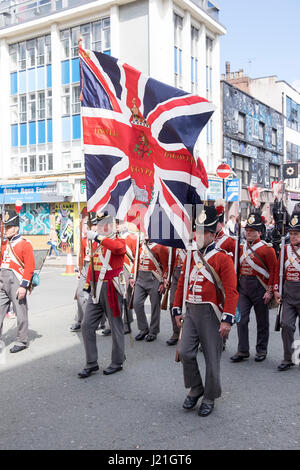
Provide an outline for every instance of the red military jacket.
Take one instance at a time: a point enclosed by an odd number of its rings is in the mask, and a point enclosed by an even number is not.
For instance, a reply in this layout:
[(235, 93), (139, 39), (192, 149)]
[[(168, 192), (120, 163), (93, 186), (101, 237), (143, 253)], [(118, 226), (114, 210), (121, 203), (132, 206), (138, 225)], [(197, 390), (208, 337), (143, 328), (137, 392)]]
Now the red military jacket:
[[(80, 264), (80, 260), (84, 261), (82, 262), (89, 261), (90, 261), (90, 244), (86, 236), (84, 236), (81, 241), (81, 250), (79, 254), (78, 255), (78, 267)], [(97, 249), (98, 245), (98, 243), (97, 242), (93, 242), (93, 252)], [(96, 231), (95, 234), (96, 236)]]
[[(126, 244), (124, 239), (118, 238), (110, 239), (112, 238), (104, 238), (101, 242), (95, 252), (93, 257), (95, 274), (95, 282), (97, 282), (99, 277), (100, 271), (102, 267), (106, 257), (107, 249), (111, 252), (109, 256), (107, 271), (123, 268), (125, 253), (126, 255)], [(92, 280), (92, 269), (90, 264), (88, 271), (86, 282), (84, 289), (88, 288)]]
[[(193, 251), (192, 255), (187, 293), (185, 300), (189, 303), (196, 304), (202, 304), (207, 303), (211, 304), (220, 320), (228, 315), (231, 317), (231, 324), (235, 314), (238, 300), (238, 293), (236, 289), (237, 280), (232, 258), (224, 252), (216, 249), (213, 242), (208, 248), (204, 257), (208, 264), (213, 267), (220, 279), (223, 285), (225, 301), (224, 306), (221, 305), (221, 299), (218, 298), (216, 288), (209, 272), (203, 265), (199, 256), (198, 251)], [(183, 299), (184, 282), (186, 265), (186, 260), (185, 260), (178, 283), (174, 301), (173, 307), (182, 307)]]
[(126, 252), (124, 260), (124, 266), (130, 274), (132, 270), (134, 265), (134, 260), (136, 255), (137, 241), (137, 237), (134, 233), (126, 232), (122, 234), (122, 238), (125, 240), (126, 246)]
[[(240, 245), (240, 276), (257, 276), (267, 287), (269, 291), (273, 290), (274, 277), (277, 261), (275, 250), (264, 241), (259, 238), (251, 245), (253, 253), (246, 242)], [(257, 257), (253, 252), (257, 253)]]
[[(152, 252), (160, 267), (160, 269), (158, 270), (151, 258), (148, 250), (145, 245), (145, 242), (143, 242), (139, 249), (139, 262), (138, 271), (151, 271), (157, 278), (161, 282), (167, 277), (168, 271), (168, 260), (169, 254), (168, 247), (152, 242), (149, 242), (148, 245)], [(132, 272), (133, 274), (133, 267)]]
[(35, 261), (33, 252), (33, 248), (30, 242), (18, 234), (11, 239), (9, 243), (8, 239), (4, 241), (1, 248), (1, 269), (9, 269), (14, 272), (14, 273), (20, 282), (21, 287), (28, 288), (30, 284), (35, 267)]
[(234, 238), (230, 236), (225, 234), (225, 233), (222, 228), (218, 233), (215, 240), (216, 248), (219, 248), (233, 255), (233, 261), (235, 257), (235, 250), (236, 242)]
[[(300, 282), (300, 247), (294, 247), (295, 251), (296, 251), (297, 255), (295, 253), (293, 249), (291, 244), (285, 245), (284, 260), (284, 280), (291, 282)], [(280, 274), (280, 254), (277, 263), (274, 278), (274, 284), (273, 288), (275, 292), (279, 290)], [(298, 259), (297, 254), (299, 257)]]
[(186, 257), (186, 250), (178, 248), (176, 250), (176, 256), (174, 265), (174, 269), (177, 268), (182, 268)]

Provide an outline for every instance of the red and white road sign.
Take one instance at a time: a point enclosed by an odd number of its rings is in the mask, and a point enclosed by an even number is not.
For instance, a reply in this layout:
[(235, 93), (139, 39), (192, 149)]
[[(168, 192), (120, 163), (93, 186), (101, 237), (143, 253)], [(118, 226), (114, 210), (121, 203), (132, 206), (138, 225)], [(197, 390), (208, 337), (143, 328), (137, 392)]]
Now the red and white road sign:
[(226, 178), (230, 175), (231, 171), (231, 169), (229, 165), (225, 163), (223, 163), (219, 165), (216, 170), (216, 174), (220, 177), (225, 179)]

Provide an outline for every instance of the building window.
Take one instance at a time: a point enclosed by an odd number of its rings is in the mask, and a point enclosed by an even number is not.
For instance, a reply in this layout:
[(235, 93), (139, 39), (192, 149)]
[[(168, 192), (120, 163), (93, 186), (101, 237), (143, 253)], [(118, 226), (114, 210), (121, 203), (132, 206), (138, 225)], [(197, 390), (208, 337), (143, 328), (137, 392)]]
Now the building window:
[(53, 170), (53, 154), (49, 154), (47, 155), (48, 161), (48, 170), (51, 171)]
[(110, 18), (105, 18), (95, 22), (86, 24), (69, 29), (61, 31), (62, 58), (65, 59), (78, 57), (78, 40), (80, 36), (82, 39), (82, 45), (84, 49), (90, 49), (110, 54), (111, 43), (110, 38)]
[(249, 185), (250, 181), (250, 160), (249, 158), (237, 155), (233, 155), (233, 168), (237, 176), (238, 179), (239, 177), (243, 185)]
[(277, 150), (277, 131), (276, 129), (272, 129), (272, 148), (273, 150)]
[(24, 41), (23, 43), (19, 43), (19, 57), (18, 62), (19, 66), (19, 70), (23, 70), (26, 69), (26, 44)]
[(35, 53), (36, 45), (36, 41), (37, 40), (33, 39), (26, 42), (27, 54), (27, 64), (28, 68), (34, 67), (35, 65), (35, 59), (36, 51)]
[(45, 100), (45, 93), (44, 91), (42, 92), (38, 92), (37, 97), (37, 116), (38, 120), (46, 119), (45, 118), (46, 113)]
[(16, 96), (12, 96), (10, 102), (10, 108), (11, 124), (14, 124), (18, 123), (19, 119), (18, 108), (18, 97)]
[(28, 172), (27, 157), (27, 156), (25, 157), (21, 157), (20, 161), (21, 171), (22, 173), (26, 173)]
[(196, 27), (192, 26), (191, 27), (191, 85), (192, 83), (191, 88), (193, 93), (197, 93), (198, 83), (198, 72), (199, 62), (198, 58), (199, 44), (199, 31)]
[(261, 122), (259, 122), (259, 140), (261, 144), (264, 144), (265, 128), (265, 124)]
[(300, 104), (298, 104), (291, 99), (287, 95), (286, 100), (286, 118), (287, 126), (292, 129), (297, 131), (300, 132)]
[(269, 164), (270, 181), (270, 185), (272, 185), (272, 182), (280, 179), (280, 166), (276, 165)]
[(18, 45), (16, 44), (14, 44), (9, 46), (10, 65), (10, 71), (16, 71), (18, 67)]
[(26, 122), (27, 120), (27, 99), (26, 95), (22, 95), (21, 97), (20, 95), (20, 122)]
[(63, 152), (62, 155), (63, 165), (63, 169), (66, 170), (70, 170), (71, 168), (71, 153), (69, 152)]
[(183, 22), (183, 18), (175, 13), (174, 14), (174, 63), (175, 85), (177, 87), (182, 87), (182, 36)]
[(70, 115), (70, 88), (69, 86), (65, 86), (63, 87), (62, 98), (62, 114), (65, 115)]
[(210, 37), (206, 37), (206, 82), (207, 98), (211, 100), (212, 90), (212, 65), (213, 57), (212, 59), (213, 45), (213, 41)]
[(29, 95), (29, 121), (35, 121), (36, 119), (36, 94), (34, 93), (30, 94)]
[(31, 155), (27, 158), (29, 158), (29, 171), (32, 172), (36, 172), (36, 155)]
[(80, 90), (80, 85), (76, 86), (73, 86), (72, 89), (72, 114), (80, 114), (81, 107), (80, 98), (81, 88)]
[(39, 155), (39, 172), (45, 172), (47, 170), (46, 163), (46, 155)]
[(242, 137), (246, 136), (245, 135), (245, 114), (241, 113), (239, 113), (238, 116), (238, 134)]

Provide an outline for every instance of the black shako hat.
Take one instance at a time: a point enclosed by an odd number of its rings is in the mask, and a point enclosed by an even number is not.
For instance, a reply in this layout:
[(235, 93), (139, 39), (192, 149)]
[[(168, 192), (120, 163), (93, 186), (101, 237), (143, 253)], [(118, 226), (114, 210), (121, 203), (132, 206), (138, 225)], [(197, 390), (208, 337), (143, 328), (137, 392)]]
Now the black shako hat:
[(203, 210), (200, 213), (196, 219), (195, 224), (196, 222), (196, 227), (202, 228), (204, 230), (214, 233), (216, 233), (217, 225), (219, 221), (219, 219), (217, 211), (215, 207), (213, 206), (204, 206)]
[(291, 231), (296, 231), (300, 232), (300, 212), (293, 212), (291, 216), (290, 221), (288, 225), (288, 230)]
[(15, 226), (19, 227), (19, 214), (14, 210), (7, 209), (9, 210), (5, 210), (3, 217), (3, 222), (5, 227), (8, 227)]
[(254, 212), (249, 214), (245, 228), (250, 228), (260, 232), (263, 230), (263, 223), (262, 218), (260, 213)]

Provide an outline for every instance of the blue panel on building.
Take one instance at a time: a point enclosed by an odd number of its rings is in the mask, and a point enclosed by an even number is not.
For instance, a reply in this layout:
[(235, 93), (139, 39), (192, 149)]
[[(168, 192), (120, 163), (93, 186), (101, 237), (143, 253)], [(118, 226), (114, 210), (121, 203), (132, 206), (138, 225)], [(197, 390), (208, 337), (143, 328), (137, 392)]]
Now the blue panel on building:
[(72, 115), (73, 133), (72, 138), (75, 139), (80, 139), (81, 137), (81, 115), (74, 115), (73, 117)]
[(61, 62), (62, 82), (63, 85), (71, 83), (70, 82), (70, 64), (69, 60), (68, 60)]
[(19, 94), (25, 93), (27, 92), (26, 85), (26, 71), (22, 71), (20, 72), (19, 73)]
[(71, 139), (71, 131), (70, 122), (71, 124), (70, 118), (71, 117), (67, 116), (62, 118), (62, 141), (70, 141)]
[(31, 145), (35, 145), (36, 143), (36, 122), (30, 122), (29, 125), (29, 144)]
[(35, 91), (36, 89), (36, 81), (35, 72), (35, 68), (34, 68), (27, 70), (28, 76), (28, 91), (31, 92)]
[(45, 122), (44, 120), (42, 121), (38, 121), (38, 143), (45, 143), (46, 141), (45, 129), (46, 130)]
[(51, 65), (47, 65), (47, 88), (52, 88), (52, 67)]
[(17, 147), (18, 145), (18, 125), (16, 124), (12, 125), (11, 126), (11, 146), (13, 147)]
[(73, 59), (72, 60), (72, 83), (79, 82), (80, 80), (80, 72), (79, 59), (77, 58)]
[(47, 142), (51, 142), (53, 141), (52, 130), (52, 119), (48, 120), (47, 121)]
[(37, 68), (37, 90), (45, 89), (45, 67), (43, 66)]
[(11, 91), (11, 95), (14, 95), (18, 93), (17, 73), (18, 72), (15, 72), (10, 74)]
[(26, 146), (27, 144), (27, 124), (21, 124), (20, 127), (20, 145), (22, 146)]

